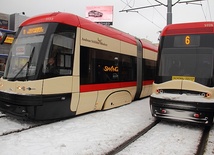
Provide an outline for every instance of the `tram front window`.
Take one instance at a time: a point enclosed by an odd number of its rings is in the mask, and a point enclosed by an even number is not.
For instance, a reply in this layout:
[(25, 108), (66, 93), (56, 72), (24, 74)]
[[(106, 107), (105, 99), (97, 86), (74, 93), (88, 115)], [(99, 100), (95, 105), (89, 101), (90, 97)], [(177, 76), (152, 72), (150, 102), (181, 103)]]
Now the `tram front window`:
[(159, 76), (192, 76), (198, 78), (205, 78), (207, 79), (212, 77), (213, 73), (213, 52), (214, 52), (212, 48), (194, 48), (190, 49), (178, 48), (166, 48), (162, 50), (162, 53), (160, 63)]
[(6, 79), (13, 81), (18, 80), (24, 81), (30, 79), (36, 79), (35, 75), (37, 70), (38, 65), (38, 61), (42, 45), (48, 28), (48, 24), (37, 24), (35, 25), (31, 25), (22, 27), (17, 33), (18, 35), (13, 42), (9, 55), (3, 78)]
[(7, 67), (5, 71), (4, 78), (10, 79), (12, 80), (21, 79), (23, 78), (24, 80), (31, 76), (35, 75), (36, 67), (37, 65), (39, 52), (44, 38), (44, 35), (40, 35), (38, 36), (18, 37), (12, 47), (10, 53), (8, 60), (9, 59)]
[(73, 61), (74, 49), (74, 44), (76, 28), (72, 26), (63, 24), (55, 23), (45, 23), (43, 24), (38, 24), (26, 26), (23, 27), (19, 30), (17, 38), (14, 41), (10, 53), (8, 57), (8, 63), (5, 70), (3, 78), (13, 81), (18, 80), (22, 80), (20, 81), (48, 78), (59, 76), (66, 76), (72, 74)]

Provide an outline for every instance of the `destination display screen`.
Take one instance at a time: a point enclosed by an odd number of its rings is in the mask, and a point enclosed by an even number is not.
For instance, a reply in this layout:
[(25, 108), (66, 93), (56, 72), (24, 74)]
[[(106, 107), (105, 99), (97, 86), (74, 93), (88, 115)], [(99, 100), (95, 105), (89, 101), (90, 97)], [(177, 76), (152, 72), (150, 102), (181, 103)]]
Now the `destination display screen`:
[(174, 39), (174, 47), (182, 47), (193, 46), (197, 47), (200, 46), (200, 35), (183, 35), (181, 36), (175, 36)]
[(187, 80), (195, 82), (193, 81), (195, 81), (195, 77), (189, 76), (172, 76), (172, 80)]
[(24, 36), (28, 35), (26, 36), (32, 35), (36, 35), (45, 34), (47, 30), (47, 26), (49, 25), (45, 24), (38, 24), (40, 25), (36, 24), (38, 25), (32, 25), (23, 27), (20, 33), (20, 35)]

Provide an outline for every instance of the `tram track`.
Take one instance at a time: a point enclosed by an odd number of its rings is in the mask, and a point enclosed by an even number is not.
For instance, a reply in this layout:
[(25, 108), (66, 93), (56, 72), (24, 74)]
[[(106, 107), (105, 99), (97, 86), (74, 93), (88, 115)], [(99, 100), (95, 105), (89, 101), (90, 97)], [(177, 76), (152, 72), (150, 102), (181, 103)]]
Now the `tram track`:
[(132, 143), (141, 137), (145, 134), (160, 122), (160, 120), (156, 120), (150, 124), (135, 135), (124, 142), (118, 146), (114, 149), (108, 152), (106, 155), (114, 155), (118, 153), (124, 149)]
[[(153, 143), (157, 143), (160, 145), (165, 145), (164, 148), (168, 148), (164, 151), (173, 152), (173, 153), (178, 152), (179, 151), (174, 148), (171, 149), (170, 146), (170, 142), (174, 142), (178, 141), (178, 146), (179, 145), (182, 146), (182, 144), (179, 144), (179, 140), (180, 142), (181, 140), (185, 143), (187, 142), (189, 137), (193, 138), (189, 141), (195, 142), (193, 144), (192, 142), (192, 147), (193, 149), (195, 147), (195, 152), (192, 148), (191, 152), (196, 155), (203, 155), (205, 152), (206, 147), (209, 135), (209, 130), (210, 132), (211, 127), (207, 126), (202, 127), (198, 126), (192, 126), (192, 124), (183, 124), (177, 123), (179, 124), (174, 123), (172, 126), (176, 126), (178, 128), (182, 127), (181, 133), (183, 129), (184, 131), (192, 127), (199, 132), (198, 137), (196, 135), (194, 138), (194, 136), (186, 137), (180, 136), (176, 138), (176, 136), (179, 131), (176, 131), (176, 133), (171, 135), (171, 136), (175, 138), (174, 140), (170, 139), (169, 139), (167, 144), (166, 141), (166, 140), (156, 138), (156, 141)], [(171, 126), (171, 125), (167, 123), (165, 122), (159, 121), (155, 121), (142, 130), (134, 136), (129, 139), (123, 143), (107, 153), (106, 154), (106, 155), (125, 154), (132, 154), (131, 150), (129, 149), (133, 147), (129, 147), (131, 146), (137, 146), (140, 144), (139, 143), (135, 145), (135, 143), (136, 141), (137, 143), (138, 139), (144, 138), (145, 139), (144, 135), (148, 132), (150, 136), (151, 135), (150, 130), (152, 133), (153, 132), (158, 129), (160, 125), (167, 125)], [(142, 145), (142, 152), (146, 154), (147, 150), (146, 152), (143, 151), (144, 145)], [(169, 134), (171, 133), (169, 132), (165, 131), (167, 132), (162, 132), (162, 134), (168, 133)], [(155, 128), (157, 128), (153, 131), (152, 131), (154, 127)], [(154, 147), (154, 151), (155, 149), (155, 144), (152, 148)], [(154, 139), (152, 136), (151, 139)], [(148, 143), (152, 144), (151, 142)], [(125, 152), (128, 151), (129, 153)], [(187, 148), (186, 152), (188, 150)], [(147, 137), (148, 139), (148, 134)], [(160, 143), (159, 141), (160, 139)]]
[[(2, 115), (1, 117), (0, 115), (0, 123), (3, 122), (7, 122), (8, 126), (1, 128), (0, 129), (0, 138), (5, 136), (13, 134), (18, 133), (46, 125), (57, 122), (60, 120), (50, 121), (39, 121), (35, 122), (22, 120), (12, 118), (6, 115)], [(155, 127), (156, 129), (158, 124), (166, 124), (166, 122), (164, 123), (163, 121), (163, 123), (158, 120), (156, 120), (143, 129), (135, 135), (128, 139), (118, 146), (106, 153), (106, 155), (114, 155), (120, 152), (121, 152), (131, 145), (136, 141), (142, 137), (152, 129)], [(207, 143), (208, 138), (209, 136), (209, 132), (211, 127), (206, 126), (203, 128), (199, 127), (201, 131), (201, 136), (198, 136), (198, 143), (196, 144), (194, 144), (196, 149), (194, 150), (196, 150), (194, 154), (197, 155), (202, 155), (204, 154)]]
[[(93, 143), (93, 146), (99, 146), (103, 150), (101, 146), (110, 145), (109, 149), (102, 152), (109, 155), (120, 154), (126, 155), (135, 153), (141, 150), (138, 154), (153, 154), (158, 151), (167, 154), (187, 154), (202, 155), (206, 146), (207, 137), (210, 134), (205, 135), (203, 134), (210, 130), (202, 127), (204, 126), (191, 125), (183, 123), (172, 122), (164, 121), (158, 122), (155, 121), (151, 123), (151, 118), (150, 120), (150, 124), (145, 124), (143, 125), (130, 135), (130, 133), (128, 137), (135, 135), (124, 142), (123, 142), (126, 135), (127, 129), (122, 132), (115, 133), (116, 130), (109, 135), (115, 135), (116, 137), (112, 136), (105, 139), (106, 138), (100, 140), (100, 135), (107, 135), (110, 133), (105, 130), (109, 128), (103, 128), (104, 133), (98, 134), (99, 138), (95, 136), (97, 135), (90, 136), (83, 141), (82, 138), (78, 139), (77, 137), (81, 137), (81, 133), (86, 134), (85, 130), (87, 126), (91, 124), (81, 125), (90, 120), (100, 118), (100, 116), (98, 117), (88, 115), (82, 119), (72, 119), (64, 124), (64, 122), (55, 125), (54, 122), (60, 122), (58, 121), (46, 122), (38, 121), (36, 122), (23, 120), (21, 119), (16, 119), (7, 115), (3, 115), (5, 116), (0, 117), (0, 124), (3, 125), (0, 129), (0, 138), (2, 142), (1, 145), (5, 145), (6, 148), (11, 142), (16, 141), (19, 137), (27, 139), (38, 129), (39, 132), (35, 132), (43, 137), (42, 141), (48, 137), (47, 140), (52, 135), (56, 135), (58, 134), (64, 138), (63, 136), (66, 132), (66, 137), (72, 137), (78, 140), (74, 141), (69, 141), (69, 144), (63, 141), (58, 145), (63, 147), (71, 145), (69, 147), (75, 146), (79, 142), (81, 146), (81, 150), (85, 149), (84, 153), (90, 153), (98, 149), (97, 148), (91, 151), (87, 150), (91, 144), (84, 145), (83, 143), (88, 140), (89, 142)], [(99, 123), (92, 128), (99, 128), (94, 130), (90, 130), (90, 134), (95, 133), (97, 131), (102, 129), (99, 125)], [(26, 146), (25, 142), (23, 142), (17, 146), (12, 150), (16, 150), (22, 148), (22, 146)], [(31, 143), (38, 143), (42, 140), (39, 140), (35, 136)], [(113, 143), (119, 136), (122, 140), (118, 143)], [(73, 148), (69, 152), (79, 152), (80, 150)], [(49, 126), (52, 122), (55, 127)], [(45, 146), (49, 147), (49, 142)], [(124, 122), (120, 124), (128, 124)], [(93, 141), (91, 137), (95, 137)], [(102, 122), (105, 120), (103, 117)], [(47, 136), (44, 135), (48, 132)], [(58, 131), (63, 134), (59, 134)], [(200, 147), (201, 151), (198, 151)], [(139, 149), (136, 147), (140, 146)], [(46, 129), (46, 124), (48, 129)], [(202, 152), (201, 154), (197, 152)], [(45, 127), (41, 127), (44, 125)], [(65, 131), (69, 130), (69, 132)], [(129, 125), (133, 126), (132, 124)], [(3, 132), (2, 127), (4, 130)]]
[(204, 154), (207, 143), (208, 137), (209, 137), (209, 133), (211, 128), (211, 126), (205, 126), (203, 130), (202, 136), (201, 137), (200, 142), (198, 146), (198, 148), (196, 154), (197, 155), (203, 155)]
[(0, 118), (3, 117), (7, 116), (6, 115), (1, 113), (0, 111)]
[(3, 122), (9, 122), (6, 124), (8, 125), (1, 128), (0, 129), (0, 137), (12, 134), (21, 132), (32, 129), (38, 127), (45, 125), (47, 125), (58, 121), (41, 121), (35, 122), (20, 120), (11, 118), (6, 115), (2, 115), (1, 117), (0, 115), (0, 123)]
[(6, 115), (0, 115), (0, 118), (2, 118), (6, 117)]

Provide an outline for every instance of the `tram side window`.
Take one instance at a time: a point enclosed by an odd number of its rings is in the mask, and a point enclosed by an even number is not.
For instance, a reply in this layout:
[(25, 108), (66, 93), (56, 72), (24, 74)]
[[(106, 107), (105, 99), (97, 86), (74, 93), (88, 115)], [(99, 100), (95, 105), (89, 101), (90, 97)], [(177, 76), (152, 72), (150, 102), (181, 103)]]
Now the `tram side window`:
[(82, 84), (103, 83), (118, 82), (123, 81), (132, 81), (136, 80), (136, 58), (131, 56), (123, 55), (117, 53), (95, 49), (85, 47), (81, 47), (80, 58), (80, 83)]
[(52, 44), (50, 47), (50, 51), (48, 56), (49, 57), (45, 59), (46, 63), (45, 62), (46, 66), (45, 72), (48, 77), (54, 76), (65, 75), (70, 75), (72, 74), (73, 60), (74, 41), (74, 39), (72, 38), (68, 38), (74, 33), (70, 32), (63, 32), (61, 33), (55, 34), (53, 35)]
[(136, 68), (137, 59), (135, 57), (126, 55), (122, 55), (121, 58), (121, 68), (120, 73), (121, 81), (135, 81), (137, 77), (136, 78), (137, 73)]
[(64, 52), (60, 53), (61, 54), (57, 55), (57, 66), (59, 69), (59, 74), (62, 75), (71, 75), (71, 59), (72, 55), (67, 53), (62, 53)]
[(93, 58), (95, 61), (95, 79), (96, 83), (116, 82), (120, 80), (119, 71), (120, 71), (119, 64), (120, 58), (118, 53), (108, 52), (103, 51), (101, 52), (96, 51), (96, 56), (95, 54)]
[(155, 76), (156, 66), (156, 62), (154, 60), (144, 59), (143, 60), (143, 67), (144, 65), (143, 70), (144, 76), (144, 80), (154, 80)]
[(81, 47), (80, 58), (80, 68), (81, 84), (98, 83), (102, 83), (119, 81), (119, 54), (111, 52), (104, 51), (102, 50), (89, 48), (85, 47)]
[(91, 72), (91, 70), (89, 66), (90, 66), (89, 60), (90, 62), (89, 55), (89, 48), (83, 47), (81, 47), (80, 54), (80, 78), (81, 76), (80, 81), (81, 79), (80, 83), (82, 84), (93, 83), (89, 81), (91, 81), (90, 70)]

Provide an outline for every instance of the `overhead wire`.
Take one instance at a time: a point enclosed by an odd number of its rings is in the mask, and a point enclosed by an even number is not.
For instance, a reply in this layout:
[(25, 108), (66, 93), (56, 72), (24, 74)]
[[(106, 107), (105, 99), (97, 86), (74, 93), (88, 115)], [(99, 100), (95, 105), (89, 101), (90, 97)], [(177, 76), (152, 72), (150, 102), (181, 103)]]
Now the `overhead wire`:
[[(161, 29), (163, 29), (161, 27), (156, 24), (151, 20), (146, 17), (137, 11), (134, 11), (137, 13), (142, 17), (157, 27)], [(133, 8), (132, 5), (131, 7), (127, 1), (125, 2), (122, 0), (121, 1), (125, 4), (127, 5), (124, 7), (125, 9), (128, 5), (129, 8)], [(127, 2), (127, 3), (126, 4), (126, 2)]]
[[(128, 0), (125, 1), (127, 2), (125, 2), (122, 0), (120, 1), (122, 2), (127, 5), (122, 9), (126, 9), (124, 8), (129, 7), (131, 8), (134, 7), (130, 5), (130, 2), (133, 0), (130, 0), (128, 3)], [(134, 5), (134, 4), (133, 3), (133, 5)]]
[(212, 20), (212, 16), (210, 6), (209, 0), (207, 0), (207, 4), (210, 17), (211, 21)]
[[(205, 13), (205, 11), (203, 6), (204, 2), (203, 5), (201, 1), (200, 3), (201, 7), (205, 20), (208, 21), (207, 17), (209, 14), (210, 19), (212, 20), (211, 12), (210, 7), (209, 0), (206, 0), (207, 4), (208, 13)], [(207, 16), (207, 14), (208, 14), (208, 15)]]
[(199, 2), (201, 3), (201, 8), (205, 19), (207, 22), (207, 18), (205, 13), (204, 10), (202, 3), (203, 2)]
[(137, 12), (137, 13), (148, 21), (150, 22), (157, 27), (161, 29), (163, 29), (161, 27), (156, 24), (152, 21), (150, 20), (146, 17), (141, 14), (142, 13)]
[[(153, 7), (158, 14), (166, 21), (166, 18), (154, 7)], [(147, 0), (150, 5), (152, 5), (150, 1), (148, 0)]]

